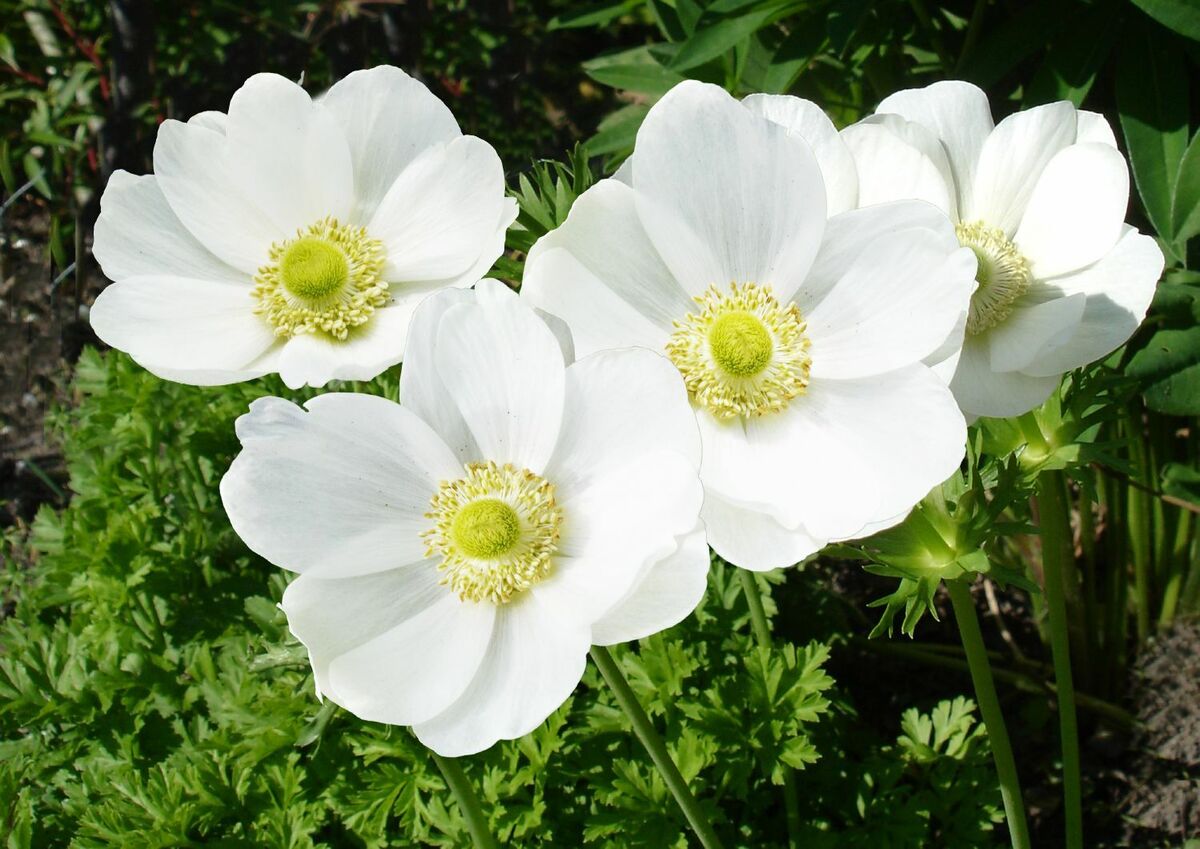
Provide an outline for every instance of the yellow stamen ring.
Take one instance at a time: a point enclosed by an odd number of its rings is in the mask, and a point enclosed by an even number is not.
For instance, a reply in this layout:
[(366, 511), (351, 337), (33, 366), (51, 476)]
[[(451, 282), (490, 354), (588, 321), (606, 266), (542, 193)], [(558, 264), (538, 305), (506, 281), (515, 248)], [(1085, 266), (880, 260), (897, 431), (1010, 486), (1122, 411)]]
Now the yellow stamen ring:
[(345, 226), (332, 218), (327, 218), (297, 232), (296, 237), (279, 241), (270, 247), (268, 262), (257, 271), (253, 293), (258, 300), (255, 312), (263, 316), (274, 328), (276, 335), (288, 338), (305, 333), (321, 332), (340, 341), (345, 340), (353, 329), (366, 323), (375, 310), (388, 301), (388, 283), (382, 279), (384, 252), (382, 242), (369, 236), (365, 228)]
[(752, 283), (732, 283), (727, 295), (714, 286), (695, 299), (699, 309), (675, 322), (675, 331), (667, 342), (666, 353), (679, 370), (693, 400), (721, 419), (760, 416), (783, 410), (792, 399), (806, 392), (811, 362), (805, 321), (795, 303), (780, 304), (768, 287)]
[(546, 577), (550, 572), (563, 518), (562, 512), (555, 502), (553, 485), (531, 471), (491, 462), (466, 464), (464, 478), (442, 482), (431, 501), (428, 516), (435, 524), (422, 534), (430, 557), (441, 556), (442, 584), (450, 587), (463, 601), (505, 603)]

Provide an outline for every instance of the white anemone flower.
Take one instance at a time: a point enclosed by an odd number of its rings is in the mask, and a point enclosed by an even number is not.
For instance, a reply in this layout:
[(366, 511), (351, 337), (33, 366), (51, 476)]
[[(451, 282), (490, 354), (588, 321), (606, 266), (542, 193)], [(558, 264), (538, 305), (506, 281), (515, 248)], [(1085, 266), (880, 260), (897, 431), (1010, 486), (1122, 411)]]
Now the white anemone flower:
[(228, 113), (203, 112), (185, 123), (168, 119), (159, 129), (154, 151), (154, 174), (140, 177), (118, 170), (104, 189), (93, 252), (112, 284), (101, 293), (90, 312), (96, 335), (162, 378), (199, 385), (227, 384), (278, 372), (290, 387), (321, 386), (333, 379), (370, 379), (401, 360), (408, 325), (416, 305), (433, 290), (474, 285), (503, 251), (504, 233), (517, 214), (514, 202), (505, 197), (502, 165), (491, 145), (461, 132), (449, 109), (421, 84), (397, 68), (384, 66), (350, 74), (315, 101), (296, 83), (271, 73), (253, 76), (233, 95)]
[(502, 283), (484, 280), (476, 291), (448, 290), (429, 297), (415, 315), (401, 378), (402, 405), (372, 395), (324, 394), (300, 407), (279, 398), (258, 399), (236, 425), (243, 449), (220, 484), (223, 501), (234, 528), (250, 548), (281, 567), (300, 573), (282, 597), (290, 628), (309, 650), (318, 692), (363, 719), (412, 727), (420, 741), (446, 757), (469, 754), (530, 732), (564, 702), (582, 676), (589, 647), (639, 639), (679, 622), (693, 610), (704, 592), (709, 559), (700, 517), (699, 436), (680, 377), (664, 357), (642, 350), (609, 351), (573, 361), (565, 328), (560, 336)]
[(874, 115), (842, 131), (856, 159), (861, 205), (911, 198), (924, 199), (948, 213), (960, 240), (977, 255), (977, 288), (964, 319), (966, 334), (959, 359), (942, 352), (940, 367), (965, 412), (971, 416), (1017, 416), (1043, 403), (1066, 372), (1103, 358), (1126, 341), (1144, 318), (1165, 261), (1153, 239), (1124, 224), (1129, 190), (1128, 169), (1105, 117), (1062, 101), (1017, 112), (994, 126), (986, 94), (966, 82), (948, 81), (888, 96)]
[(739, 103), (715, 85), (681, 82), (651, 109), (638, 135), (632, 164), (615, 179), (601, 181), (578, 198), (564, 224), (538, 241), (527, 260), (522, 297), (568, 323), (580, 354), (635, 345), (666, 353), (684, 377), (701, 430), (705, 520), (709, 543), (725, 560), (756, 571), (792, 565), (830, 541), (863, 536), (901, 520), (920, 498), (957, 468), (965, 452), (965, 422), (946, 386), (921, 362), (949, 336), (970, 295), (974, 256), (959, 246), (946, 215), (925, 202), (900, 202), (828, 216), (827, 184), (848, 187), (838, 203), (847, 203), (855, 180), (849, 157), (815, 156), (803, 132), (763, 117), (766, 104), (787, 113), (789, 101)]

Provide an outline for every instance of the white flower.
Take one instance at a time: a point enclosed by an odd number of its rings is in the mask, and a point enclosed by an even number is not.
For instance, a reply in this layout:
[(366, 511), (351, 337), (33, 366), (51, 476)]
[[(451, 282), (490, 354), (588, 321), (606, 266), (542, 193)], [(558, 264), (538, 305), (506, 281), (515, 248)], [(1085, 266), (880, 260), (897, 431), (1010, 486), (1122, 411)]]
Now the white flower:
[(282, 598), (291, 630), (309, 649), (318, 691), (363, 719), (410, 726), (427, 746), (446, 756), (466, 755), (531, 731), (568, 697), (583, 673), (589, 646), (633, 640), (671, 626), (690, 614), (703, 594), (709, 562), (700, 516), (699, 437), (680, 377), (663, 357), (639, 350), (605, 352), (570, 363), (569, 334), (561, 337), (502, 284), (484, 280), (476, 291), (447, 290), (427, 299), (414, 318), (401, 379), (402, 406), (372, 395), (325, 394), (300, 407), (278, 398), (259, 399), (236, 425), (244, 448), (221, 483), (221, 494), (233, 527), (255, 552), (299, 574)]
[(463, 136), (449, 110), (423, 85), (396, 68), (385, 66), (350, 74), (315, 101), (297, 85), (272, 73), (252, 76), (232, 98), (228, 113), (204, 112), (185, 123), (168, 119), (158, 130), (152, 177), (116, 172), (106, 186), (95, 231), (94, 254), (113, 284), (103, 291), (91, 310), (91, 322), (99, 337), (163, 378), (194, 384), (224, 384), (279, 372), (289, 387), (320, 386), (332, 379), (370, 379), (401, 360), (407, 328), (416, 305), (433, 290), (475, 284), (502, 252), (505, 231), (516, 215), (515, 203), (505, 198), (502, 166), (492, 147), (476, 137)]
[(959, 360), (943, 352), (938, 358), (964, 411), (973, 416), (1013, 416), (1040, 405), (1057, 386), (1063, 373), (1102, 358), (1125, 342), (1144, 318), (1164, 262), (1155, 241), (1124, 224), (1129, 188), (1127, 168), (1106, 119), (1062, 101), (1015, 113), (994, 126), (985, 93), (969, 83), (950, 81), (891, 95), (880, 104), (876, 114), (842, 132), (857, 162), (860, 205), (910, 198), (924, 199), (945, 211), (955, 223), (960, 241), (978, 254), (978, 287), (965, 320), (966, 334)]
[(818, 160), (797, 129), (789, 130), (759, 115), (765, 105), (798, 115), (808, 108), (770, 99), (742, 105), (715, 86), (689, 82), (678, 85), (651, 109), (639, 133), (632, 164), (616, 179), (602, 181), (578, 198), (565, 224), (536, 243), (527, 262), (522, 296), (569, 324), (579, 353), (634, 345), (668, 353), (689, 386), (703, 441), (704, 516), (710, 544), (728, 561), (755, 570), (791, 565), (831, 540), (853, 538), (895, 523), (932, 487), (956, 469), (964, 454), (965, 422), (946, 386), (921, 361), (945, 341), (967, 303), (975, 260), (958, 245), (946, 216), (928, 204), (907, 201), (827, 217), (827, 184), (841, 187), (835, 209), (852, 204), (855, 177), (849, 156), (836, 156), (837, 139)]

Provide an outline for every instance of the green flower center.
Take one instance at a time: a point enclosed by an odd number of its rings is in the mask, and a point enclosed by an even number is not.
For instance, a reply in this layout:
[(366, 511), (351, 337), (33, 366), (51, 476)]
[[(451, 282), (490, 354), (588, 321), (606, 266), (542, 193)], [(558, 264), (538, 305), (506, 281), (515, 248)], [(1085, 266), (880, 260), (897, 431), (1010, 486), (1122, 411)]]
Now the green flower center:
[(975, 279), (979, 284), (971, 299), (966, 331), (970, 335), (976, 335), (994, 327), (1009, 317), (1016, 303), (1028, 290), (1032, 279), (1029, 263), (1001, 229), (990, 227), (981, 221), (968, 224), (956, 224), (956, 233), (961, 244), (974, 252), (977, 263)]
[(287, 290), (297, 297), (314, 300), (322, 299), (337, 293), (349, 279), (349, 266), (345, 254), (335, 245), (323, 239), (311, 236), (298, 239), (287, 247), (280, 261), (280, 275)]
[(265, 318), (278, 336), (288, 338), (307, 333), (318, 333), (339, 341), (345, 340), (354, 329), (368, 322), (375, 311), (388, 302), (388, 283), (381, 278), (385, 260), (382, 242), (369, 236), (365, 228), (342, 225), (335, 219), (327, 218), (297, 232), (296, 237), (281, 240), (270, 247), (267, 263), (257, 271), (253, 293), (258, 301), (255, 312)]
[(484, 499), (469, 503), (462, 508), (452, 522), (450, 536), (455, 546), (466, 556), (481, 559), (492, 559), (508, 552), (519, 542), (521, 530), (519, 517), (515, 510), (506, 503), (498, 499)]
[(709, 345), (712, 357), (717, 366), (729, 374), (738, 377), (751, 377), (763, 371), (770, 362), (774, 347), (770, 333), (758, 317), (746, 311), (735, 311), (723, 314), (714, 321), (708, 335)]
[(442, 573), (441, 583), (450, 587), (464, 601), (504, 604), (548, 576), (553, 566), (563, 515), (554, 498), (554, 485), (528, 470), (489, 462), (466, 464), (463, 478), (441, 482), (426, 515), (434, 524), (422, 533), (429, 557), (442, 557), (437, 569)]
[(795, 303), (780, 304), (768, 285), (733, 283), (724, 291), (713, 285), (695, 300), (696, 308), (675, 322), (675, 329), (666, 346), (666, 354), (680, 372), (692, 400), (719, 419), (762, 416), (782, 410), (796, 397), (805, 393), (811, 364), (805, 321)]

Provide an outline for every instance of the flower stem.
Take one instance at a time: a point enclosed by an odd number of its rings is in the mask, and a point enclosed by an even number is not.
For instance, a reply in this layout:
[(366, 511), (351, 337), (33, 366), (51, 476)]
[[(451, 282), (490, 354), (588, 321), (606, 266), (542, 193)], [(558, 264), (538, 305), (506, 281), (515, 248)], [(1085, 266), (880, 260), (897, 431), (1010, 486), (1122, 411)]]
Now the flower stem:
[(977, 698), (991, 747), (1000, 784), (1012, 849), (1030, 849), (1028, 829), (1014, 756), (998, 698), (975, 607), (967, 584), (962, 579), (945, 582), (949, 592)]
[(1046, 471), (1038, 475), (1039, 522), (1042, 534), (1042, 559), (1053, 662), (1057, 689), (1063, 766), (1064, 804), (1067, 849), (1082, 849), (1082, 798), (1079, 745), (1063, 576), (1069, 558), (1073, 557), (1070, 533), (1070, 519), (1067, 506), (1065, 480), (1060, 472)]
[(631, 722), (634, 732), (651, 758), (704, 849), (721, 849), (722, 845), (703, 811), (689, 789), (661, 738), (657, 733), (615, 660), (605, 647), (594, 645), (591, 649), (592, 659), (614, 695), (618, 703)]
[[(749, 610), (752, 628), (758, 645), (767, 652), (774, 649), (770, 626), (765, 614), (761, 593), (755, 575), (748, 570), (739, 568), (738, 571)], [(801, 844), (800, 836), (801, 821), (794, 770), (783, 764), (785, 812), (788, 831), (790, 849), (797, 849)]]
[(442, 756), (430, 750), (430, 753), (442, 774), (463, 815), (474, 846), (478, 849), (499, 849), (499, 844), (490, 832), (487, 820), (478, 797), (458, 760)]

